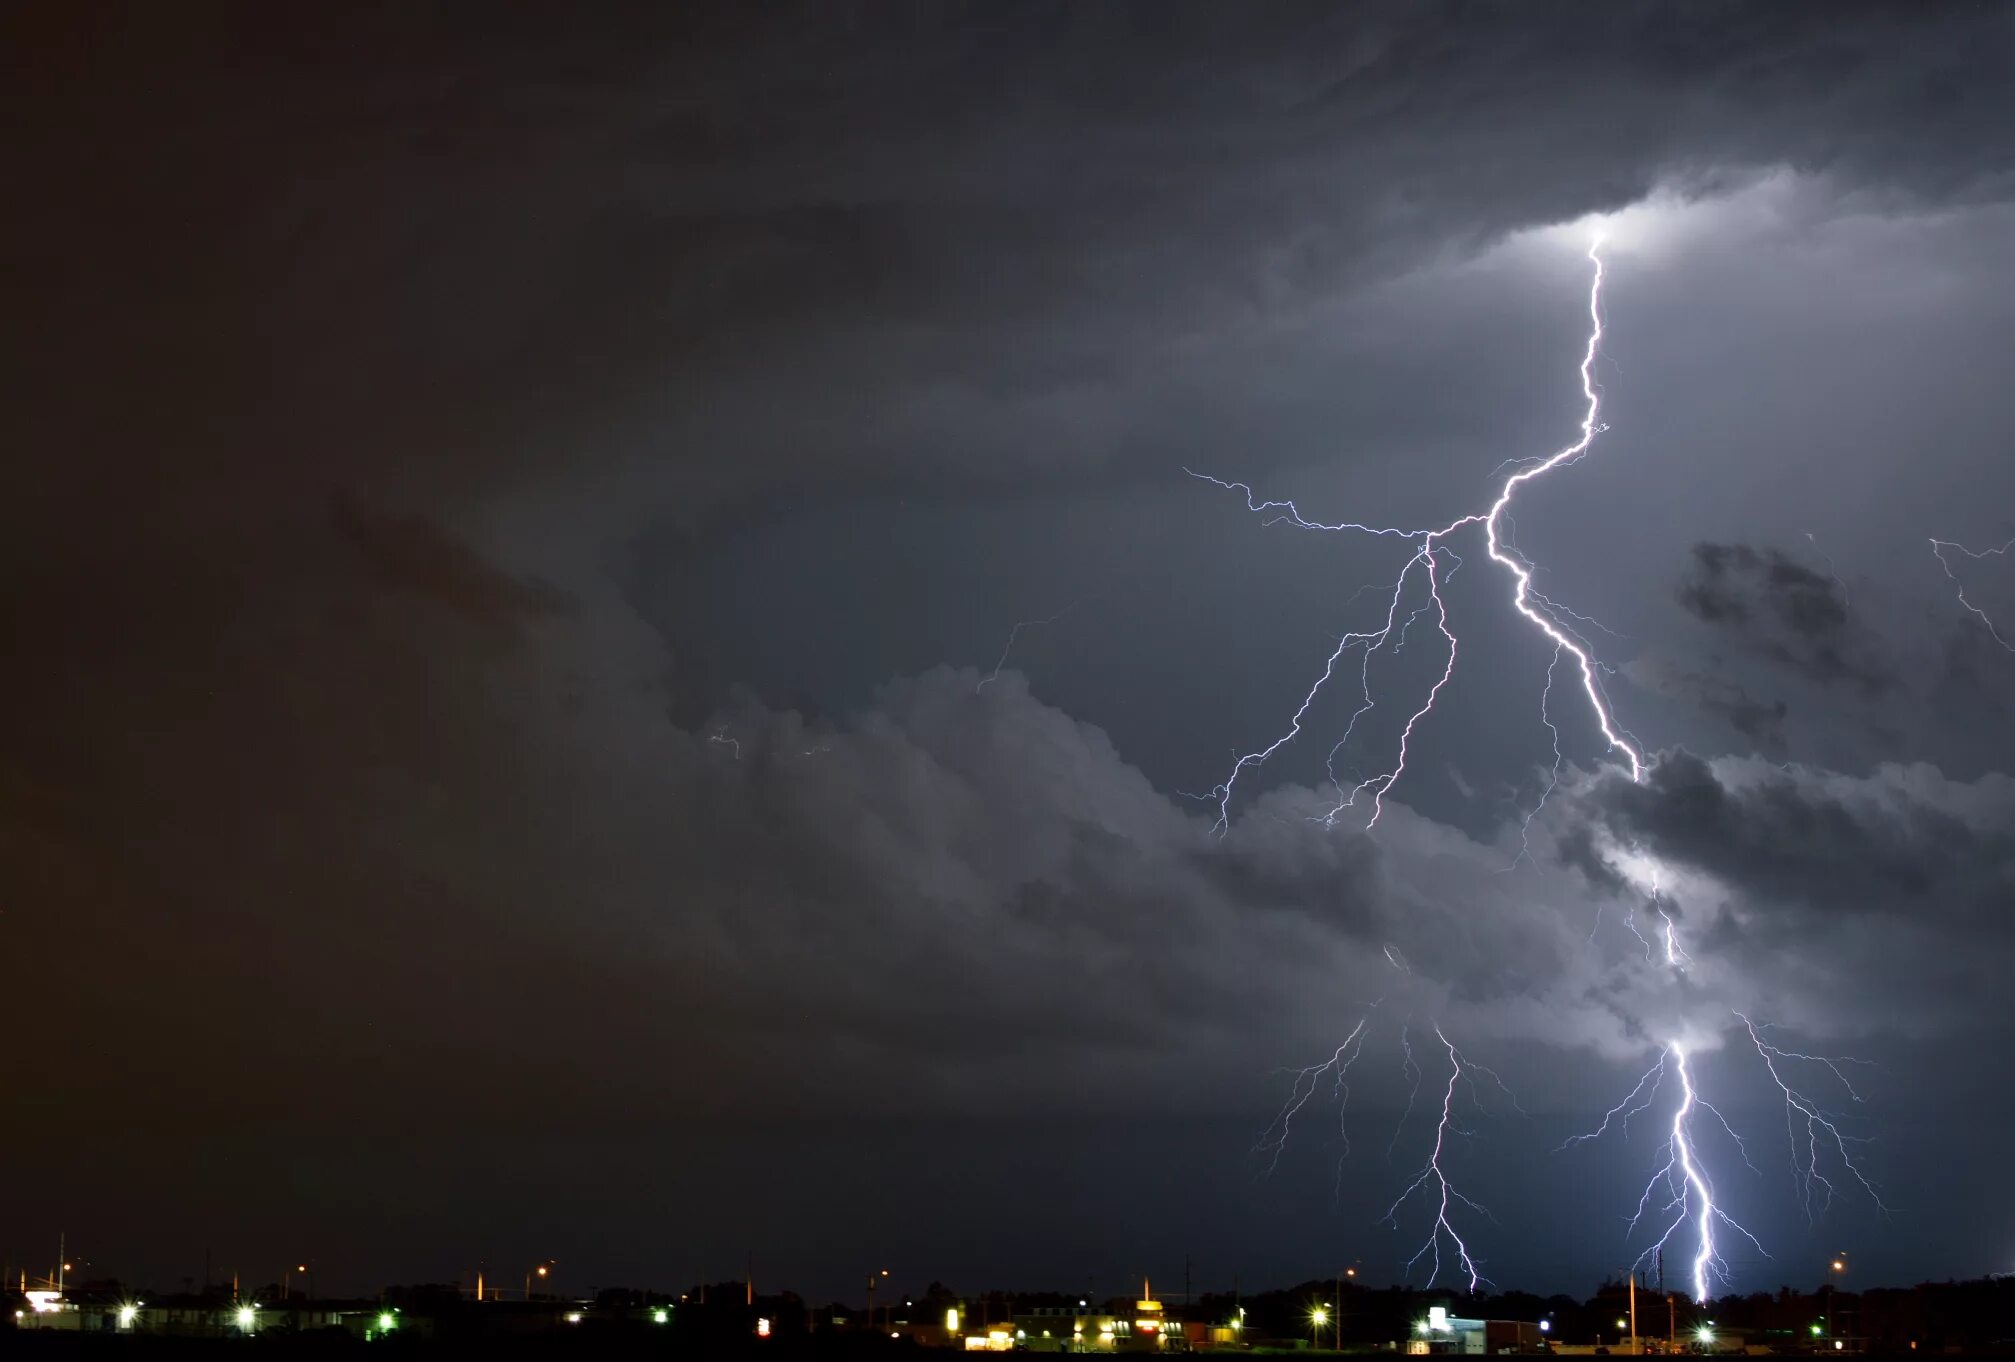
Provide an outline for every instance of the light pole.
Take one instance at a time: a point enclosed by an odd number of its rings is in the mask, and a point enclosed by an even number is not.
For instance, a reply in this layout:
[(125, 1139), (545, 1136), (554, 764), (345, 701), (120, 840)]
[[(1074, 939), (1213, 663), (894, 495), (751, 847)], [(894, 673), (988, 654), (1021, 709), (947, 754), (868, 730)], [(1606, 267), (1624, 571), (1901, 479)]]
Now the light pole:
[(1311, 1351), (1317, 1348), (1320, 1328), (1328, 1321), (1328, 1312), (1323, 1306), (1317, 1306), (1310, 1312), (1311, 1326)]
[(1847, 1255), (1843, 1250), (1830, 1261), (1830, 1276), (1827, 1322), (1829, 1339), (1838, 1338), (1836, 1319), (1838, 1308), (1839, 1285), (1847, 1269)]
[(544, 1260), (526, 1272), (524, 1294), (528, 1302), (533, 1299), (533, 1285), (536, 1278), (541, 1287), (545, 1285), (550, 1276), (550, 1268), (556, 1264), (556, 1260)]
[(1341, 1352), (1341, 1325), (1344, 1313), (1343, 1306), (1342, 1284), (1345, 1279), (1354, 1280), (1357, 1275), (1357, 1266), (1353, 1264), (1343, 1269), (1336, 1282), (1336, 1299), (1335, 1304), (1336, 1314), (1335, 1337), (1336, 1351)]
[(867, 1282), (867, 1325), (870, 1330), (875, 1329), (874, 1306), (876, 1288), (880, 1280), (889, 1277), (888, 1269), (880, 1269), (870, 1273)]

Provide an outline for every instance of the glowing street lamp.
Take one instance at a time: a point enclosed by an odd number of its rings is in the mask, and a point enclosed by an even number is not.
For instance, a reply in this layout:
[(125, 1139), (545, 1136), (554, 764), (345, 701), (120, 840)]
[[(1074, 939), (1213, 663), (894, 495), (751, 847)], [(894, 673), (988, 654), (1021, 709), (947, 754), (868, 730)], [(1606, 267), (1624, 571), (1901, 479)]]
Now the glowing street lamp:
[(1317, 1338), (1320, 1328), (1328, 1322), (1329, 1316), (1327, 1309), (1321, 1306), (1317, 1306), (1310, 1311), (1311, 1328), (1311, 1350), (1317, 1346)]
[(524, 1293), (526, 1301), (532, 1300), (535, 1278), (539, 1286), (544, 1287), (550, 1278), (552, 1267), (556, 1265), (556, 1260), (542, 1260), (526, 1273)]

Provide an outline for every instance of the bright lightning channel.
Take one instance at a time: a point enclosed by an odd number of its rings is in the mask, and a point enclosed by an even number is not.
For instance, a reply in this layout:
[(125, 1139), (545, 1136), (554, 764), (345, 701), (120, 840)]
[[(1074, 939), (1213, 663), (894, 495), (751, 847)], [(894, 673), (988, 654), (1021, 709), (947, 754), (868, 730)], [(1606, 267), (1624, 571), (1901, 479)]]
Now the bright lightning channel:
[(1709, 1299), (1716, 1281), (1727, 1281), (1727, 1268), (1716, 1247), (1716, 1225), (1727, 1226), (1764, 1252), (1757, 1239), (1716, 1204), (1712, 1182), (1706, 1171), (1694, 1129), (1695, 1112), (1706, 1110), (1745, 1154), (1742, 1143), (1720, 1112), (1697, 1093), (1685, 1048), (1675, 1041), (1662, 1051), (1656, 1064), (1645, 1073), (1623, 1100), (1606, 1112), (1595, 1130), (1570, 1138), (1562, 1148), (1600, 1139), (1615, 1123), (1627, 1139), (1629, 1119), (1651, 1108), (1669, 1071), (1681, 1091), (1666, 1138), (1659, 1147), (1664, 1162), (1652, 1172), (1628, 1225), (1632, 1234), (1648, 1215), (1669, 1217), (1662, 1231), (1636, 1260), (1639, 1267), (1655, 1259), (1678, 1232), (1690, 1228), (1696, 1238), (1691, 1273), (1692, 1296), (1701, 1303)]
[(1954, 584), (1958, 602), (1981, 622), (1998, 645), (2007, 651), (2015, 652), (2015, 644), (2005, 637), (1992, 619), (1968, 598), (1963, 582), (1954, 571), (1951, 563), (1945, 556), (1945, 550), (1952, 550), (1977, 561), (2007, 555), (2015, 546), (2015, 538), (1995, 548), (1976, 551), (1954, 542), (1933, 538), (1929, 541), (1933, 553), (1945, 574)]
[(1260, 765), (1301, 734), (1304, 719), (1347, 651), (1363, 648), (1364, 699), (1330, 756), (1349, 742), (1358, 720), (1374, 706), (1369, 689), (1370, 658), (1393, 640), (1401, 604), (1418, 568), (1438, 630), (1446, 642), (1446, 661), (1440, 674), (1403, 725), (1392, 769), (1362, 779), (1345, 792), (1324, 821), (1332, 821), (1367, 792), (1373, 801), (1367, 828), (1379, 822), (1385, 796), (1404, 775), (1415, 729), (1431, 712), (1454, 672), (1459, 646), (1441, 590), (1446, 579), (1441, 561), (1460, 562), (1443, 541), (1466, 527), (1482, 526), (1487, 553), (1514, 581), (1510, 605), (1555, 646), (1555, 664), (1562, 652), (1571, 657), (1597, 724), (1611, 751), (1622, 752), (1634, 781), (1641, 778), (1646, 759), (1618, 727), (1601, 687), (1592, 649), (1561, 617), (1581, 618), (1552, 603), (1532, 587), (1533, 569), (1511, 546), (1502, 528), (1518, 488), (1581, 458), (1599, 433), (1600, 396), (1591, 373), (1603, 336), (1601, 295), (1604, 273), (1599, 237), (1586, 251), (1593, 270), (1588, 303), (1590, 328), (1578, 373), (1586, 406), (1578, 439), (1545, 458), (1515, 461), (1523, 465), (1505, 477), (1488, 510), (1464, 515), (1434, 529), (1379, 527), (1356, 522), (1325, 523), (1306, 518), (1293, 501), (1259, 501), (1250, 486), (1185, 469), (1193, 477), (1242, 494), (1250, 511), (1268, 515), (1267, 524), (1286, 523), (1306, 530), (1357, 533), (1408, 540), (1414, 547), (1392, 586), (1383, 626), (1370, 631), (1346, 633), (1331, 652), (1323, 670), (1294, 713), (1287, 731), (1267, 746), (1238, 757), (1228, 777), (1210, 793), (1219, 808), (1215, 831), (1227, 831), (1233, 790), (1241, 774)]

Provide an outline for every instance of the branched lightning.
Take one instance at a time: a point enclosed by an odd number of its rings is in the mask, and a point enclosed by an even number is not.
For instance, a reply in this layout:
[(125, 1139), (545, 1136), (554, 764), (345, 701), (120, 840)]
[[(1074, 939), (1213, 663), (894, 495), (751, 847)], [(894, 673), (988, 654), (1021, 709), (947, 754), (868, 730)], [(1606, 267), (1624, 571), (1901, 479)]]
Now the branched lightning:
[(1578, 439), (1547, 457), (1506, 461), (1499, 469), (1511, 468), (1487, 510), (1459, 517), (1438, 528), (1422, 529), (1310, 520), (1293, 501), (1260, 501), (1250, 486), (1185, 469), (1193, 477), (1242, 494), (1249, 511), (1267, 516), (1267, 525), (1283, 523), (1311, 531), (1359, 533), (1406, 540), (1414, 547), (1391, 587), (1383, 625), (1371, 631), (1344, 634), (1292, 717), (1287, 731), (1268, 745), (1238, 757), (1228, 777), (1211, 792), (1218, 806), (1217, 831), (1226, 830), (1234, 788), (1241, 774), (1261, 764), (1301, 734), (1303, 722), (1347, 650), (1363, 647), (1366, 698), (1331, 755), (1349, 741), (1357, 721), (1372, 707), (1369, 690), (1370, 658), (1391, 644), (1396, 653), (1406, 629), (1395, 640), (1393, 629), (1417, 568), (1429, 599), (1414, 612), (1430, 611), (1447, 648), (1444, 666), (1401, 729), (1392, 766), (1345, 789), (1339, 780), (1340, 802), (1324, 817), (1328, 822), (1369, 793), (1372, 807), (1367, 828), (1379, 822), (1385, 796), (1404, 775), (1415, 730), (1431, 712), (1455, 670), (1459, 646), (1441, 589), (1453, 569), (1443, 572), (1443, 562), (1461, 563), (1444, 541), (1467, 527), (1481, 526), (1488, 556), (1513, 578), (1512, 607), (1554, 645), (1556, 659), (1563, 652), (1573, 659), (1586, 698), (1610, 750), (1623, 752), (1634, 780), (1641, 776), (1644, 758), (1615, 722), (1601, 687), (1592, 650), (1560, 617), (1584, 619), (1556, 605), (1532, 586), (1534, 569), (1511, 545), (1507, 533), (1508, 510), (1520, 487), (1582, 457), (1604, 427), (1599, 421), (1600, 397), (1591, 374), (1603, 334), (1600, 299), (1604, 274), (1598, 239), (1586, 253), (1594, 269), (1589, 296), (1590, 328), (1579, 372), (1586, 407)]
[(1629, 1120), (1652, 1107), (1669, 1073), (1680, 1093), (1665, 1140), (1658, 1146), (1663, 1159), (1648, 1180), (1628, 1226), (1632, 1233), (1649, 1216), (1665, 1219), (1664, 1228), (1636, 1260), (1640, 1266), (1658, 1256), (1677, 1233), (1690, 1229), (1695, 1239), (1690, 1281), (1695, 1300), (1706, 1302), (1716, 1281), (1727, 1279), (1726, 1265), (1716, 1246), (1715, 1229), (1722, 1225), (1741, 1235), (1762, 1252), (1761, 1243), (1716, 1204), (1712, 1184), (1704, 1166), (1693, 1127), (1696, 1111), (1707, 1110), (1747, 1158), (1746, 1149), (1720, 1112), (1697, 1094), (1685, 1048), (1676, 1042), (1668, 1045), (1622, 1101), (1607, 1111), (1596, 1129), (1570, 1138), (1561, 1149), (1602, 1138), (1615, 1123), (1627, 1139)]
[(1968, 598), (1964, 583), (1954, 571), (1951, 563), (1944, 554), (1949, 549), (1975, 560), (2005, 556), (2015, 547), (2015, 538), (1995, 548), (1976, 551), (1954, 542), (1933, 538), (1929, 541), (1933, 553), (1945, 574), (1954, 584), (1958, 602), (1981, 622), (1995, 642), (2007, 651), (2015, 652), (2015, 644), (2005, 637), (1992, 619)]
[(1856, 1181), (1881, 1212), (1889, 1210), (1852, 1155), (1850, 1146), (1867, 1142), (1840, 1131), (1836, 1114), (1827, 1111), (1789, 1082), (1783, 1070), (1795, 1062), (1817, 1065), (1827, 1070), (1856, 1104), (1863, 1100), (1843, 1069), (1843, 1065), (1864, 1065), (1870, 1062), (1846, 1057), (1826, 1057), (1785, 1050), (1769, 1043), (1762, 1034), (1771, 1028), (1737, 1012), (1772, 1081), (1783, 1095), (1793, 1171), (1799, 1185), (1808, 1219), (1828, 1208), (1838, 1190), (1819, 1168), (1822, 1150), (1830, 1149), (1841, 1169)]
[(1444, 1164), (1451, 1134), (1463, 1134), (1454, 1124), (1454, 1101), (1457, 1087), (1465, 1079), (1465, 1060), (1437, 1025), (1434, 1033), (1446, 1051), (1451, 1067), (1432, 1148), (1425, 1164), (1387, 1211), (1384, 1221), (1397, 1227), (1397, 1217), (1403, 1205), (1419, 1191), (1435, 1211), (1427, 1239), (1406, 1264), (1409, 1272), (1425, 1257), (1432, 1261), (1427, 1284), (1430, 1288), (1443, 1272), (1442, 1243), (1444, 1237), (1452, 1244), (1461, 1272), (1466, 1276), (1468, 1289), (1474, 1292), (1485, 1279), (1450, 1217), (1455, 1202), (1489, 1217), (1489, 1210), (1457, 1190), (1448, 1178)]
[[(1537, 590), (1537, 568), (1516, 545), (1511, 508), (1520, 488), (1582, 458), (1604, 430), (1593, 372), (1604, 334), (1601, 304), (1604, 268), (1599, 240), (1590, 245), (1589, 329), (1578, 372), (1585, 405), (1577, 439), (1549, 456), (1508, 459), (1492, 475), (1502, 479), (1489, 505), (1431, 529), (1312, 519), (1292, 501), (1261, 500), (1250, 486), (1186, 469), (1190, 476), (1238, 494), (1264, 524), (1404, 541), (1407, 547), (1373, 627), (1341, 634), (1278, 738), (1235, 759), (1225, 780), (1200, 798), (1216, 804), (1215, 832), (1227, 832), (1237, 782), (1303, 735), (1318, 702), (1354, 650), (1359, 699), (1324, 761), (1337, 801), (1317, 819), (1328, 824), (1369, 796), (1368, 830), (1380, 821), (1384, 798), (1406, 774), (1414, 740), (1456, 672), (1461, 646), (1443, 588), (1463, 563), (1450, 541), (1461, 532), (1480, 529), (1485, 552), (1511, 578), (1510, 606), (1553, 647), (1539, 696), (1539, 720), (1550, 736), (1553, 763), (1537, 801), (1521, 823), (1519, 861), (1530, 859), (1530, 828), (1557, 788), (1565, 759), (1552, 696), (1564, 662), (1569, 662), (1609, 753), (1621, 753), (1633, 781), (1642, 779), (1648, 762), (1637, 741), (1615, 718), (1587, 628), (1621, 636)], [(1670, 1103), (1670, 1121), (1626, 1234), (1650, 1224), (1657, 1232), (1638, 1260), (1641, 1266), (1676, 1241), (1691, 1248), (1691, 1294), (1703, 1303), (1729, 1274), (1719, 1244), (1733, 1233), (1764, 1254), (1762, 1246), (1718, 1201), (1708, 1159), (1724, 1135), (1752, 1170), (1745, 1142), (1698, 1088), (1687, 1043), (1672, 1038), (1660, 1046), (1656, 1061), (1594, 1129), (1564, 1141), (1562, 1151), (1619, 1130), (1627, 1141), (1632, 1119)], [(1465, 1081), (1474, 1100), (1479, 1076), (1504, 1087), (1495, 1073), (1466, 1059), (1437, 1024), (1433, 1031), (1450, 1065), (1430, 1152), (1383, 1217), (1393, 1227), (1410, 1202), (1418, 1197), (1433, 1213), (1426, 1238), (1406, 1264), (1409, 1271), (1427, 1259), (1430, 1287), (1452, 1266), (1474, 1292), (1484, 1279), (1455, 1222), (1461, 1208), (1490, 1214), (1451, 1183), (1448, 1167), (1453, 1137), (1467, 1134), (1456, 1125), (1456, 1091)], [(1785, 1104), (1794, 1166), (1809, 1215), (1830, 1205), (1842, 1167), (1882, 1206), (1852, 1153), (1856, 1139), (1791, 1082), (1795, 1064), (1820, 1065), (1858, 1102), (1843, 1066), (1855, 1062), (1788, 1051), (1768, 1042), (1763, 1028), (1738, 1014)], [(1337, 766), (1362, 721), (1378, 706), (1372, 679), (1373, 659), (1401, 653), (1424, 618), (1439, 637), (1442, 661), (1424, 692), (1406, 708), (1389, 765), (1369, 775), (1339, 776)], [(1326, 1061), (1294, 1072), (1290, 1096), (1256, 1148), (1276, 1166), (1292, 1124), (1326, 1079), (1332, 1082), (1341, 1122), (1349, 1094), (1347, 1075), (1364, 1050), (1367, 1024), (1361, 1020)], [(1654, 863), (1647, 907), (1658, 919), (1648, 935), (1633, 906), (1624, 916), (1650, 967), (1662, 962), (1676, 984), (1690, 977), (1694, 963), (1682, 943), (1679, 911)], [(2015, 542), (1980, 552), (1934, 538), (1932, 551), (1959, 589), (1959, 599), (2011, 653), (2015, 646), (1967, 596), (1943, 550), (1951, 548), (1976, 559), (2009, 554)], [(1386, 1152), (1391, 1160), (1425, 1082), (1405, 1025), (1398, 1037), (1409, 1095)], [(1399, 970), (1406, 965), (1388, 945), (1386, 958)]]
[(1347, 1119), (1349, 1092), (1347, 1081), (1348, 1071), (1362, 1050), (1368, 1019), (1360, 1019), (1344, 1041), (1325, 1063), (1292, 1071), (1293, 1081), (1289, 1097), (1279, 1113), (1255, 1146), (1255, 1152), (1268, 1157), (1267, 1174), (1274, 1172), (1290, 1135), (1292, 1121), (1318, 1090), (1324, 1077), (1329, 1075), (1334, 1081), (1334, 1097), (1338, 1106), (1339, 1133), (1343, 1145), (1340, 1157), (1347, 1157), (1349, 1150)]

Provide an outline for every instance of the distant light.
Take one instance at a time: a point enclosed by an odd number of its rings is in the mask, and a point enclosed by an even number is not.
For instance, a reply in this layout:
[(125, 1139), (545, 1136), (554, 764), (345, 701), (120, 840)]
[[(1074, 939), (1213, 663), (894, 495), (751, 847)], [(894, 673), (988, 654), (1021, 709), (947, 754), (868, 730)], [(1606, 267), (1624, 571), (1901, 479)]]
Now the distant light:
[(118, 1313), (119, 1326), (123, 1328), (131, 1328), (135, 1321), (138, 1311), (138, 1307), (131, 1303), (120, 1306)]
[(253, 1328), (256, 1318), (256, 1306), (241, 1306), (236, 1313), (236, 1321), (239, 1328), (248, 1331)]
[(1815, 1323), (1809, 1326), (1809, 1331), (1812, 1336), (1817, 1337), (1822, 1333), (1822, 1328), (1820, 1324)]
[(771, 1321), (766, 1317), (757, 1319), (756, 1332), (758, 1337), (768, 1338), (771, 1334)]
[(1451, 1332), (1447, 1308), (1443, 1306), (1434, 1306), (1430, 1308), (1428, 1317), (1430, 1328), (1438, 1332)]
[(1835, 1339), (1834, 1346), (1835, 1351), (1840, 1351), (1844, 1350), (1844, 1341)]
[(1079, 1308), (1086, 1308), (1088, 1304), (1087, 1299), (1081, 1298), (1079, 1302)]
[(1322, 1307), (1316, 1307), (1311, 1312), (1311, 1321), (1317, 1325), (1321, 1325), (1327, 1322), (1328, 1318), (1328, 1313), (1326, 1309)]
[(1628, 1328), (1628, 1321), (1622, 1318), (1616, 1319), (1616, 1329), (1623, 1330)]
[(391, 1332), (396, 1326), (398, 1320), (392, 1312), (381, 1312), (377, 1318), (377, 1326), (380, 1332)]
[(1551, 1324), (1551, 1320), (1543, 1319), (1538, 1322), (1538, 1327), (1541, 1332), (1550, 1332)]
[(946, 1310), (945, 1325), (948, 1332), (957, 1333), (959, 1329), (960, 1316), (957, 1308), (953, 1307)]
[(1838, 1272), (1844, 1271), (1846, 1266), (1843, 1260), (1839, 1259), (1835, 1259), (1831, 1265), (1833, 1271)]
[(1703, 1345), (1712, 1345), (1715, 1341), (1715, 1335), (1711, 1328), (1702, 1325), (1696, 1332), (1696, 1340)]
[(583, 1315), (579, 1312), (568, 1312), (565, 1316), (565, 1322), (572, 1324), (577, 1324), (582, 1321)]
[(664, 1309), (658, 1309), (653, 1312), (652, 1318), (654, 1323), (659, 1324), (664, 1324), (668, 1322), (669, 1318), (669, 1312)]

